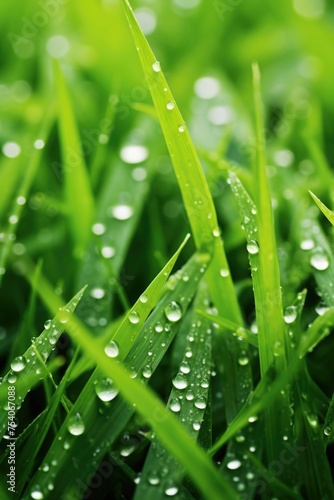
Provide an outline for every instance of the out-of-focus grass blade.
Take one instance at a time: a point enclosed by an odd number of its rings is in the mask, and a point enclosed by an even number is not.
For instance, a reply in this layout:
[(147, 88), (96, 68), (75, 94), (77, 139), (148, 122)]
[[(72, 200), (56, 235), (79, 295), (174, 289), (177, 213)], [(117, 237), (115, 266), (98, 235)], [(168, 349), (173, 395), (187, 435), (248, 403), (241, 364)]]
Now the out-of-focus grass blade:
[(59, 170), (64, 175), (64, 182), (65, 196), (69, 213), (70, 226), (74, 241), (76, 255), (81, 255), (87, 245), (91, 229), (94, 213), (94, 203), (89, 178), (84, 160), (80, 139), (73, 111), (69, 92), (59, 62), (54, 60), (54, 68), (58, 101), (58, 111), (59, 127), (62, 157), (62, 164)]
[(313, 199), (319, 208), (329, 221), (333, 226), (334, 224), (334, 212), (327, 208), (315, 194), (310, 191), (310, 193)]
[[(174, 386), (170, 394), (167, 405), (184, 425), (195, 441), (197, 440), (209, 395), (209, 385), (211, 373), (211, 330), (209, 321), (200, 318), (195, 312), (192, 316), (190, 330), (188, 334), (183, 358), (179, 368), (179, 371), (174, 380)], [(141, 475), (141, 480), (136, 491), (135, 500), (146, 499), (158, 499), (173, 494), (180, 496), (183, 473), (178, 463), (158, 440), (154, 438)], [(205, 289), (198, 292), (195, 303), (197, 307), (203, 307), (206, 299), (206, 293)]]
[[(157, 436), (182, 465), (206, 498), (220, 499), (222, 494), (227, 498), (237, 498), (233, 490), (219, 474), (204, 454), (193, 442), (191, 438), (178, 421), (163, 405), (151, 390), (145, 387), (139, 381), (132, 379), (128, 371), (116, 360), (106, 356), (102, 345), (94, 340), (81, 322), (75, 318), (68, 320), (67, 329), (71, 336), (85, 351), (89, 352), (98, 365), (101, 373), (112, 379), (125, 399), (130, 405), (134, 404), (138, 411), (154, 430)], [(78, 458), (86, 448), (82, 446), (82, 440), (86, 438), (86, 443), (89, 448), (89, 441), (92, 437), (89, 432), (90, 422), (81, 419), (81, 414), (68, 415), (76, 420), (64, 423), (75, 429), (73, 434), (68, 433), (69, 438), (73, 438), (70, 445), (73, 453), (79, 444), (81, 452), (77, 454)], [(169, 312), (166, 308), (170, 303), (170, 298), (165, 296), (161, 308), (155, 309), (155, 315), (150, 315), (156, 325), (156, 316), (160, 316), (162, 312), (166, 311), (167, 324), (174, 325), (168, 321)], [(201, 275), (208, 260), (208, 256), (202, 255), (196, 255), (193, 262), (197, 269), (197, 273)], [(39, 473), (29, 491), (38, 486), (46, 491), (48, 481)], [(178, 283), (182, 288), (197, 287), (195, 274), (187, 283), (179, 278)], [(99, 444), (106, 446), (106, 429), (111, 427), (107, 420), (108, 426), (98, 430), (100, 437)], [(138, 347), (134, 346), (134, 356), (130, 359), (132, 363), (137, 359), (142, 349), (142, 342), (138, 342)], [(94, 404), (94, 435), (96, 437), (96, 409)], [(95, 459), (89, 468), (96, 468), (98, 464)], [(155, 342), (161, 352), (160, 339)], [(70, 479), (70, 484), (73, 489), (73, 474)], [(185, 307), (189, 304), (190, 296), (184, 306)], [(189, 463), (189, 456), (192, 456), (192, 464)], [(66, 456), (66, 449), (60, 454)], [(171, 433), (176, 439), (170, 440)], [(53, 301), (48, 306), (53, 309)], [(83, 465), (87, 464), (87, 460), (83, 460)], [(63, 481), (65, 472), (62, 469)], [(62, 484), (62, 493), (64, 490), (64, 484)], [(113, 421), (115, 426), (115, 415)], [(171, 293), (176, 293), (173, 289)]]
[[(29, 381), (29, 376), (33, 371), (37, 375), (41, 373), (40, 363), (35, 359), (36, 355), (33, 345), (23, 355), (13, 359), (11, 363), (11, 371), (4, 376), (0, 385), (0, 391), (2, 386), (6, 387), (17, 384), (16, 399), (16, 406), (21, 405), (26, 395), (30, 388)], [(45, 361), (48, 358), (61, 334), (64, 331), (66, 322), (77, 306), (84, 292), (85, 288), (80, 291), (73, 298), (61, 311), (57, 310), (56, 304), (54, 308), (56, 316), (53, 320), (49, 320), (44, 330), (36, 341), (36, 345), (41, 356)], [(7, 411), (0, 412), (0, 436), (2, 437), (6, 431), (7, 427)], [(57, 296), (57, 304), (61, 300)]]
[[(9, 219), (8, 225), (2, 236), (3, 245), (1, 245), (0, 258), (0, 285), (2, 280), (4, 272), (6, 268), (7, 261), (11, 252), (12, 246), (15, 239), (17, 230), (20, 220), (27, 198), (41, 161), (44, 146), (47, 140), (54, 118), (54, 107), (52, 103), (50, 110), (43, 123), (39, 135), (39, 139), (35, 141), (35, 146), (32, 155), (24, 172), (23, 178), (19, 185), (15, 200), (11, 208), (11, 213)], [(2, 185), (7, 185), (7, 183)]]

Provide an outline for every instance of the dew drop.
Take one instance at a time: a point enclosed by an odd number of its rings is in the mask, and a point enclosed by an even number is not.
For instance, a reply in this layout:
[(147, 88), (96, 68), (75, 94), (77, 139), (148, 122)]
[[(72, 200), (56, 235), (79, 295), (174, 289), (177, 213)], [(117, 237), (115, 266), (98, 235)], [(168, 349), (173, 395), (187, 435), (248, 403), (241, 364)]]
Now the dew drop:
[(323, 433), (324, 431), (324, 435), (328, 437), (329, 436), (330, 436), (332, 432), (332, 428), (328, 426), (326, 428), (325, 426)]
[(303, 250), (309, 250), (313, 249), (315, 245), (313, 240), (311, 239), (304, 239), (300, 244), (300, 248)]
[(254, 240), (252, 240), (248, 242), (246, 247), (249, 254), (254, 255), (258, 253), (259, 251), (259, 247), (258, 243)]
[(133, 215), (134, 211), (132, 207), (128, 205), (122, 204), (121, 204), (111, 207), (108, 213), (113, 217), (118, 220), (126, 220), (130, 219)]
[(173, 384), (175, 388), (182, 390), (186, 388), (188, 385), (188, 380), (184, 373), (179, 372), (172, 381)]
[(207, 378), (203, 378), (200, 383), (201, 387), (204, 388), (208, 388), (209, 386), (209, 382)]
[(34, 148), (38, 150), (43, 149), (45, 145), (45, 144), (44, 140), (40, 139), (37, 139), (34, 143)]
[(148, 365), (147, 365), (143, 368), (142, 373), (143, 377), (148, 379), (149, 378), (152, 376), (152, 370), (150, 366)]
[(221, 231), (219, 227), (218, 227), (214, 229), (213, 230), (213, 236), (215, 237), (219, 237), (221, 235)]
[(227, 269), (224, 268), (220, 270), (220, 276), (224, 278), (228, 277), (230, 274), (229, 269), (225, 268)]
[(249, 358), (246, 356), (240, 356), (242, 357), (238, 358), (238, 364), (241, 366), (247, 366), (249, 363)]
[(180, 402), (178, 398), (172, 398), (169, 404), (169, 407), (172, 411), (177, 413), (178, 412), (181, 410), (181, 406)]
[(324, 302), (320, 302), (315, 308), (315, 310), (319, 316), (321, 316), (325, 314), (329, 309), (325, 303)]
[(183, 124), (179, 126), (178, 129), (179, 132), (182, 133), (185, 131), (185, 127)]
[(114, 256), (116, 252), (114, 247), (110, 246), (103, 246), (101, 250), (101, 254), (104, 258), (108, 259), (114, 257)]
[(33, 498), (35, 500), (40, 500), (44, 499), (44, 496), (39, 486), (35, 486), (32, 492), (31, 493), (31, 498)]
[(164, 328), (162, 324), (159, 322), (158, 323), (157, 322), (155, 326), (155, 330), (158, 334), (159, 333), (163, 332)]
[(242, 463), (238, 460), (231, 460), (231, 461), (227, 463), (227, 468), (231, 470), (235, 470), (239, 468), (240, 468), (241, 464)]
[(119, 354), (119, 347), (116, 341), (111, 340), (106, 346), (104, 349), (105, 354), (109, 357), (114, 358), (116, 358)]
[(60, 323), (65, 324), (68, 322), (70, 316), (70, 312), (68, 309), (64, 308), (60, 308), (59, 311), (58, 316), (58, 320), (59, 318)]
[(134, 324), (138, 324), (140, 320), (140, 318), (139, 314), (135, 311), (131, 311), (128, 317), (130, 322), (130, 323)]
[(106, 402), (113, 400), (118, 394), (118, 389), (114, 386), (114, 382), (109, 378), (103, 378), (98, 381), (97, 382), (95, 386), (95, 391), (100, 400)]
[(95, 288), (93, 288), (90, 292), (91, 297), (97, 299), (102, 299), (105, 295), (105, 290), (103, 288), (97, 287)]
[(205, 397), (203, 396), (197, 396), (194, 401), (194, 406), (199, 409), (205, 409), (207, 405), (207, 402)]
[(146, 303), (148, 301), (148, 297), (144, 294), (142, 295), (141, 295), (139, 299), (141, 303)]
[(286, 324), (290, 324), (294, 322), (297, 318), (297, 308), (294, 306), (290, 306), (286, 308), (284, 312), (284, 320)]
[(24, 369), (26, 365), (26, 361), (24, 357), (22, 356), (17, 356), (19, 357), (14, 358), (11, 363), (11, 369), (15, 372), (20, 372)]
[(329, 261), (327, 256), (324, 251), (321, 247), (319, 247), (315, 249), (313, 254), (312, 255), (310, 261), (310, 265), (311, 263), (312, 267), (319, 271), (321, 271), (326, 270), (329, 266)]
[(3, 145), (2, 150), (3, 154), (8, 158), (14, 158), (20, 155), (21, 151), (21, 148), (17, 143), (13, 142), (8, 142)]
[(155, 61), (152, 65), (153, 71), (157, 73), (161, 71), (161, 66), (159, 61)]
[(193, 428), (195, 431), (199, 431), (201, 426), (202, 425), (198, 422), (194, 422), (193, 424)]
[(138, 164), (143, 162), (148, 158), (149, 152), (147, 148), (145, 146), (141, 145), (127, 145), (122, 148), (120, 152), (120, 156), (122, 160), (126, 163), (131, 164)]
[(98, 235), (102, 235), (106, 232), (106, 228), (104, 224), (100, 223), (96, 223), (92, 226), (92, 230), (93, 234)]
[(175, 107), (175, 103), (173, 101), (169, 101), (167, 104), (167, 106), (166, 106), (168, 110), (173, 110)]
[(152, 486), (157, 485), (160, 483), (160, 479), (158, 474), (157, 471), (151, 471), (148, 475), (148, 480), (149, 484), (154, 485)]
[(44, 323), (44, 328), (47, 330), (51, 327), (52, 321), (53, 320), (49, 319)]
[(170, 486), (168, 486), (165, 490), (165, 495), (168, 496), (175, 496), (178, 492), (178, 488), (176, 486), (172, 485)]
[(188, 401), (192, 401), (194, 398), (194, 394), (192, 390), (190, 388), (186, 393), (186, 398)]
[(85, 429), (85, 426), (80, 413), (78, 412), (77, 412), (69, 419), (68, 423), (67, 428), (71, 435), (78, 436), (84, 433)]
[(168, 320), (172, 322), (176, 322), (180, 320), (182, 316), (182, 309), (180, 305), (176, 301), (172, 301), (168, 304), (167, 304), (164, 310), (166, 316)]
[(185, 374), (188, 374), (191, 370), (190, 364), (186, 361), (181, 362), (180, 371)]

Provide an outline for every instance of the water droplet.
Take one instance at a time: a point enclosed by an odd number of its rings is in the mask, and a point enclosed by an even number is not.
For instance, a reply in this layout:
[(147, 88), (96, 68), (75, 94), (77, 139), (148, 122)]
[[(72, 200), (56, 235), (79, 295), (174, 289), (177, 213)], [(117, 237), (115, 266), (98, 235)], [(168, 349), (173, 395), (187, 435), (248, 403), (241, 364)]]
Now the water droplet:
[(139, 299), (141, 303), (146, 303), (148, 301), (148, 297), (144, 294), (142, 295), (141, 295)]
[(152, 67), (154, 71), (155, 72), (157, 73), (161, 71), (161, 66), (159, 61), (155, 61), (152, 65)]
[(95, 287), (97, 288), (93, 288), (90, 292), (91, 297), (95, 298), (96, 299), (102, 299), (105, 295), (105, 290), (103, 288)]
[(25, 205), (26, 201), (26, 198), (23, 196), (19, 196), (18, 198), (17, 196), (16, 203), (21, 206)]
[(110, 246), (103, 246), (101, 250), (101, 253), (103, 257), (108, 259), (113, 257), (114, 256), (116, 252), (114, 247)]
[(249, 416), (248, 421), (249, 423), (253, 423), (258, 420), (258, 417), (255, 415), (250, 417)]
[(215, 237), (219, 237), (221, 235), (221, 231), (219, 227), (218, 227), (214, 229), (213, 230), (213, 236)]
[(10, 372), (8, 376), (8, 382), (12, 384), (13, 384), (17, 381), (17, 377), (14, 373)]
[(209, 380), (207, 378), (203, 378), (200, 383), (201, 387), (204, 388), (208, 388), (209, 386)]
[(231, 460), (231, 461), (227, 463), (227, 468), (231, 470), (235, 470), (239, 468), (242, 465), (240, 461), (236, 459), (235, 460)]
[(194, 406), (199, 409), (205, 409), (207, 405), (207, 402), (205, 397), (203, 396), (197, 396), (194, 401)]
[(158, 485), (160, 481), (159, 475), (158, 475), (157, 471), (153, 470), (155, 471), (151, 471), (148, 475), (148, 480), (149, 484), (154, 485)]
[(294, 306), (290, 306), (286, 308), (284, 312), (284, 319), (285, 323), (290, 324), (294, 322), (297, 318), (298, 314), (297, 312), (297, 308)]
[(246, 247), (249, 254), (254, 255), (258, 253), (259, 251), (259, 247), (258, 243), (254, 240), (252, 240), (248, 242)]
[(98, 235), (102, 235), (106, 232), (106, 228), (104, 224), (100, 223), (96, 223), (92, 226), (92, 230), (93, 234)]
[(2, 150), (3, 154), (8, 158), (14, 158), (20, 155), (21, 151), (21, 148), (17, 143), (13, 142), (8, 142), (3, 145)]
[(169, 408), (174, 412), (179, 412), (181, 410), (181, 406), (180, 402), (178, 398), (172, 398), (169, 404)]
[(220, 86), (219, 82), (216, 78), (207, 76), (199, 79), (195, 82), (194, 88), (196, 95), (202, 99), (212, 99), (218, 95), (220, 90)]
[(327, 436), (327, 437), (331, 435), (332, 431), (332, 428), (328, 426), (326, 428), (325, 426), (323, 433), (324, 431), (325, 436)]
[(175, 103), (173, 101), (169, 101), (167, 104), (167, 106), (166, 106), (168, 110), (173, 110), (175, 107)]
[(146, 378), (150, 378), (152, 375), (152, 370), (150, 366), (148, 365), (147, 365), (143, 368), (142, 373), (143, 377)]
[(122, 204), (121, 204), (111, 207), (108, 213), (113, 217), (118, 220), (126, 220), (130, 219), (133, 215), (134, 212), (132, 207), (128, 205)]
[(316, 270), (321, 271), (326, 270), (329, 266), (329, 261), (327, 256), (323, 249), (319, 247), (314, 250), (314, 252), (311, 257), (310, 262), (310, 263)]
[(182, 316), (182, 309), (180, 305), (175, 301), (173, 301), (166, 305), (166, 306), (164, 310), (166, 316), (168, 320), (172, 322), (176, 322), (180, 320)]
[(11, 363), (11, 369), (15, 372), (20, 372), (24, 369), (26, 365), (26, 361), (24, 357), (23, 356), (19, 356), (15, 358), (14, 358)]
[(165, 490), (166, 497), (167, 496), (175, 496), (178, 492), (178, 488), (176, 486), (172, 485), (168, 486)]
[(44, 324), (44, 329), (48, 330), (51, 326), (52, 322), (51, 318), (50, 320), (49, 318)]
[(158, 334), (159, 333), (163, 332), (164, 328), (162, 324), (159, 322), (158, 323), (157, 322), (155, 326), (155, 330)]
[(113, 358), (117, 357), (119, 354), (119, 347), (116, 341), (111, 340), (107, 345), (104, 350), (107, 356)]
[(192, 401), (194, 398), (194, 394), (192, 390), (190, 388), (186, 393), (186, 398), (188, 401)]
[(175, 388), (182, 390), (186, 388), (188, 385), (188, 380), (184, 373), (179, 372), (172, 381), (173, 384)]
[(39, 486), (35, 486), (31, 493), (31, 498), (33, 498), (35, 500), (40, 500), (44, 499), (44, 496)]
[(220, 276), (224, 278), (228, 277), (230, 274), (229, 269), (224, 269), (226, 268), (220, 270)]
[(179, 132), (182, 133), (185, 131), (185, 127), (183, 124), (179, 126), (178, 129)]
[(34, 147), (39, 150), (44, 148), (45, 144), (44, 140), (40, 139), (37, 139), (34, 143)]
[(313, 240), (309, 239), (304, 239), (300, 244), (300, 248), (303, 250), (309, 250), (313, 249), (315, 245)]
[(104, 401), (105, 402), (113, 400), (118, 394), (119, 391), (116, 388), (113, 381), (109, 378), (103, 378), (98, 381), (97, 382), (95, 386), (95, 391), (100, 400)]
[(135, 311), (131, 311), (128, 317), (130, 322), (130, 323), (134, 324), (138, 324), (140, 320), (140, 318), (139, 314)]
[(68, 309), (64, 308), (60, 308), (59, 311), (58, 316), (58, 320), (59, 318), (60, 323), (65, 324), (67, 323), (70, 317), (70, 312)]
[(71, 417), (70, 418), (68, 422), (67, 428), (71, 435), (78, 436), (84, 433), (85, 429), (85, 426), (80, 413), (78, 412)]
[(198, 422), (194, 422), (193, 424), (193, 428), (195, 431), (199, 431), (201, 426), (202, 425)]
[(180, 371), (185, 374), (188, 374), (191, 370), (190, 364), (186, 361), (181, 362)]
[(242, 356), (238, 358), (238, 364), (241, 366), (247, 366), (249, 363), (249, 358), (246, 356)]
[(321, 316), (325, 314), (329, 309), (325, 303), (324, 302), (320, 302), (315, 308), (315, 310), (319, 316)]
[(148, 158), (149, 152), (147, 148), (145, 146), (141, 145), (127, 145), (122, 148), (120, 152), (120, 156), (122, 160), (126, 163), (131, 164), (138, 164), (143, 162)]

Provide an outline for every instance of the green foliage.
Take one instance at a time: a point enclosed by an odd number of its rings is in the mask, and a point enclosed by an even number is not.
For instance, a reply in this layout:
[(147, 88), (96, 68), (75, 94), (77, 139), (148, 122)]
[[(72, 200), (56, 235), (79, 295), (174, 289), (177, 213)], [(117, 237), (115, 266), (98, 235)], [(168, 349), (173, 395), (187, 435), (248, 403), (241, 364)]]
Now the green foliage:
[(7, 473), (15, 475), (14, 497), (28, 499), (134, 498), (221, 499), (330, 499), (334, 497), (331, 459), (334, 444), (333, 353), (334, 306), (333, 205), (332, 141), (333, 7), (321, 1), (268, 2), (265, 9), (260, 1), (240, 2), (102, 0), (27, 2), (16, 0), (0, 5), (0, 22), (4, 45), (0, 86), (1, 127), (0, 196), (0, 352), (3, 365), (0, 383), (0, 425), (2, 444), (0, 455), (0, 498), (13, 498)]

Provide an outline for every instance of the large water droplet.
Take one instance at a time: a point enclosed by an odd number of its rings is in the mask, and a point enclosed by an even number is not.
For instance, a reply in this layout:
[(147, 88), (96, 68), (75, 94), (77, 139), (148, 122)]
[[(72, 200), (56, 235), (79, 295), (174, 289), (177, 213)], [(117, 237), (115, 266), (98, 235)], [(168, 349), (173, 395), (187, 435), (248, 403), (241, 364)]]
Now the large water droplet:
[(148, 475), (148, 480), (149, 484), (154, 485), (158, 485), (160, 481), (159, 475), (158, 475), (157, 471), (153, 470)]
[(172, 322), (176, 322), (180, 320), (182, 316), (182, 309), (180, 305), (176, 301), (172, 301), (168, 304), (167, 304), (164, 310), (166, 316), (168, 320)]
[(165, 492), (166, 496), (174, 496), (178, 493), (178, 489), (175, 485), (171, 485), (166, 487)]
[(284, 319), (285, 323), (290, 324), (294, 322), (297, 318), (298, 313), (297, 312), (297, 308), (294, 306), (290, 306), (286, 308), (284, 312)]
[(32, 491), (31, 494), (31, 498), (33, 498), (35, 500), (42, 500), (44, 499), (44, 495), (41, 490), (39, 486), (35, 486)]
[(173, 101), (169, 101), (167, 104), (167, 106), (166, 106), (168, 110), (173, 110), (175, 107), (175, 103)]
[(326, 270), (329, 266), (329, 260), (326, 254), (322, 248), (320, 247), (319, 247), (315, 249), (313, 254), (312, 255), (310, 260), (310, 264), (317, 270), (321, 271)]
[(309, 250), (313, 249), (315, 245), (313, 240), (309, 239), (304, 239), (300, 244), (300, 248), (303, 250)]
[(259, 247), (258, 243), (254, 240), (252, 240), (248, 242), (246, 247), (249, 254), (254, 255), (258, 253), (259, 251)]
[(241, 366), (247, 366), (249, 363), (249, 358), (246, 356), (242, 356), (238, 358), (238, 364)]
[(182, 390), (186, 388), (188, 385), (188, 380), (184, 373), (179, 372), (172, 381), (173, 384), (175, 388)]
[(110, 246), (103, 246), (101, 250), (101, 253), (104, 258), (108, 259), (113, 257), (114, 256), (116, 252), (114, 247)]
[(142, 373), (143, 377), (146, 378), (150, 378), (152, 375), (152, 370), (150, 366), (151, 365), (147, 365), (143, 368)]
[(68, 423), (67, 428), (71, 435), (78, 436), (84, 433), (85, 429), (85, 426), (81, 415), (78, 411), (69, 419)]
[(181, 362), (180, 371), (185, 374), (188, 374), (191, 370), (190, 364), (186, 361)]
[(119, 347), (116, 341), (111, 340), (107, 345), (104, 350), (107, 356), (113, 358), (117, 357), (119, 353)]
[(44, 323), (44, 328), (47, 330), (51, 327), (52, 321), (53, 320), (49, 319)]
[(326, 428), (325, 426), (323, 433), (324, 431), (325, 436), (327, 436), (327, 437), (331, 435), (332, 431), (332, 428), (328, 426)]
[(19, 356), (15, 358), (14, 358), (11, 363), (11, 369), (15, 372), (20, 372), (24, 369), (26, 365), (26, 361), (24, 357), (23, 356)]
[(157, 322), (155, 326), (155, 330), (158, 334), (159, 333), (163, 332), (164, 328), (162, 324), (163, 323), (158, 322), (158, 324)]
[(119, 391), (118, 390), (115, 386), (113, 381), (109, 378), (102, 378), (96, 383), (95, 387), (95, 391), (100, 400), (107, 402), (112, 400), (117, 396)]
[(97, 287), (95, 288), (93, 288), (90, 292), (91, 297), (92, 297), (96, 299), (102, 299), (105, 295), (105, 290), (103, 288)]

